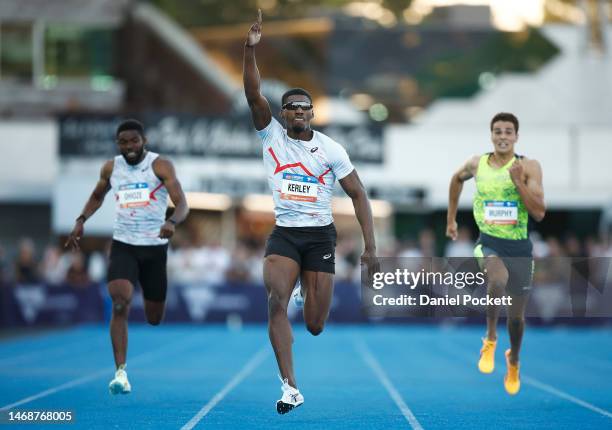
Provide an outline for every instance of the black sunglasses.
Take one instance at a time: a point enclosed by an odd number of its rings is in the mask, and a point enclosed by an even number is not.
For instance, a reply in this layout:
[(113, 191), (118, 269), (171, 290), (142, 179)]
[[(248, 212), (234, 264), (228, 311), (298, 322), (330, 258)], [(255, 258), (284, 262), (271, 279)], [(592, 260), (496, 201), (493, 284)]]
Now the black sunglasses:
[(281, 109), (292, 110), (296, 110), (300, 108), (305, 111), (310, 110), (314, 107), (311, 103), (307, 102), (303, 102), (297, 101), (299, 102), (289, 102), (283, 105)]

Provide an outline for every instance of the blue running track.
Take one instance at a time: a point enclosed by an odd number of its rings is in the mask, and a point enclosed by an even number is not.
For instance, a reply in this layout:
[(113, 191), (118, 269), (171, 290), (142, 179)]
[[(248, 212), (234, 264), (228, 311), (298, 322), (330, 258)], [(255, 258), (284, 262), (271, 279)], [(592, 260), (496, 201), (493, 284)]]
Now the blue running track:
[(266, 326), (247, 326), (240, 330), (229, 330), (224, 326), (192, 326), (172, 325), (149, 327), (132, 324), (129, 333), (128, 371), (133, 393), (121, 396), (109, 396), (107, 385), (115, 372), (107, 326), (87, 326), (0, 341), (0, 407), (5, 418), (8, 410), (73, 410), (76, 422), (65, 425), (9, 425), (5, 428), (134, 429), (328, 429), (545, 429), (612, 429), (612, 330), (608, 328), (526, 328), (522, 358), (522, 390), (516, 397), (507, 396), (502, 385), (505, 366), (502, 353), (508, 346), (507, 335), (500, 329), (496, 368), (492, 375), (480, 375), (476, 366), (484, 326), (328, 326), (321, 336), (313, 337), (300, 327), (295, 328), (294, 360), (299, 387), (306, 398), (303, 406), (283, 416), (276, 415), (275, 402), (281, 395), (274, 356), (268, 341)]

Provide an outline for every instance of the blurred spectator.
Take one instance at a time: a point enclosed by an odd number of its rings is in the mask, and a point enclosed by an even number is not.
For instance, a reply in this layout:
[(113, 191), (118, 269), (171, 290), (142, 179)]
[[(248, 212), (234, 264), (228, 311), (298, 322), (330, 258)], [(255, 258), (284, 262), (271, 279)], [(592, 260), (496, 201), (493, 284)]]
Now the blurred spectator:
[(566, 238), (565, 245), (567, 254), (571, 259), (570, 288), (572, 311), (572, 315), (576, 317), (584, 317), (586, 314), (586, 302), (589, 285), (590, 271), (590, 265), (585, 252), (583, 245), (574, 234)]
[(588, 257), (602, 257), (605, 253), (605, 249), (602, 242), (598, 241), (595, 237), (588, 237), (584, 243), (584, 248)]
[(63, 254), (58, 246), (49, 245), (45, 250), (40, 268), (41, 274), (44, 281), (51, 285), (59, 285), (63, 283), (70, 263), (69, 255)]
[(209, 246), (191, 244), (174, 249), (169, 255), (169, 264), (170, 272), (176, 282), (186, 284), (194, 284), (201, 283), (211, 286), (221, 284), (230, 265), (231, 258), (229, 251), (217, 243)]
[(417, 271), (425, 267), (425, 261), (422, 260), (424, 256), (422, 251), (417, 247), (415, 242), (411, 240), (406, 240), (402, 245), (398, 251), (397, 257), (401, 259), (398, 263), (402, 268), (413, 271)]
[(466, 227), (459, 227), (457, 234), (457, 239), (454, 241), (448, 241), (445, 251), (444, 255), (448, 258), (457, 257), (472, 257), (474, 252), (474, 243), (471, 238), (471, 234), (470, 230)]
[(263, 261), (265, 250), (263, 245), (261, 246), (255, 242), (250, 242), (252, 243), (247, 243), (247, 248), (249, 249), (249, 253), (248, 264), (250, 276), (251, 281), (259, 285), (263, 285)]
[(414, 241), (409, 239), (404, 241), (400, 246), (400, 248), (398, 251), (397, 257), (402, 258), (406, 258), (423, 257), (422, 251), (417, 247)]
[(612, 258), (612, 241), (610, 241), (609, 240), (607, 248), (602, 242), (602, 250), (603, 248), (602, 256)]
[(541, 256), (543, 257), (565, 257), (566, 255), (564, 250), (559, 240), (553, 237), (549, 237), (546, 241), (547, 248), (547, 254)]
[(184, 250), (187, 246), (187, 240), (183, 237), (177, 234), (173, 239), (169, 247), (168, 252), (167, 268), (169, 280), (179, 283), (181, 283), (181, 275), (183, 268), (183, 262), (184, 258), (183, 255)]
[(19, 242), (18, 249), (17, 258), (15, 262), (15, 279), (16, 283), (24, 284), (37, 283), (40, 279), (37, 261), (36, 260), (34, 242), (28, 238), (24, 238)]
[(586, 254), (581, 243), (575, 235), (571, 235), (566, 238), (565, 243), (565, 249), (568, 257), (582, 257), (586, 256)]
[(176, 242), (176, 246), (170, 250), (168, 258), (169, 273), (170, 273), (173, 280), (181, 284), (188, 284), (198, 282), (198, 270), (194, 256), (197, 250), (193, 245), (185, 240), (186, 241)]
[(91, 280), (98, 283), (106, 281), (107, 269), (107, 264), (110, 253), (111, 242), (109, 241), (105, 246), (104, 252), (99, 251), (95, 251), (89, 255), (87, 270), (88, 268), (88, 274)]
[(230, 262), (225, 275), (226, 280), (236, 282), (247, 282), (259, 285), (263, 285), (263, 263), (264, 248), (254, 241), (239, 241), (230, 255)]
[(587, 238), (586, 247), (589, 257), (599, 257), (597, 258), (593, 258), (591, 262), (593, 269), (591, 273), (591, 277), (597, 289), (602, 292), (608, 288), (612, 291), (612, 246), (607, 249), (603, 241), (599, 241), (594, 238)]
[(558, 285), (563, 282), (569, 275), (569, 266), (568, 261), (565, 257), (564, 251), (559, 240), (553, 237), (548, 237), (538, 248), (539, 255), (534, 252), (534, 256), (538, 259), (535, 264), (534, 283), (539, 284), (543, 284)]
[(73, 252), (71, 255), (71, 262), (66, 275), (66, 284), (72, 287), (77, 288), (83, 288), (87, 287), (92, 284), (87, 271), (85, 255), (81, 252)]
[[(263, 284), (263, 243), (254, 239), (242, 238), (233, 250), (226, 249), (218, 243), (206, 243), (193, 235), (174, 238), (168, 258), (168, 271), (170, 284), (187, 284), (209, 286), (220, 286), (226, 281), (246, 282), (258, 285)], [(18, 283), (34, 283), (43, 281), (50, 285), (62, 285), (67, 283), (77, 287), (105, 281), (108, 258), (108, 249), (95, 251), (88, 256), (81, 253), (63, 253), (61, 248), (51, 245), (46, 248), (39, 264), (36, 259), (36, 252), (33, 241), (24, 237), (19, 243), (17, 252), (9, 255), (15, 255), (14, 261), (8, 260), (6, 250), (0, 246), (0, 283), (14, 279)], [(591, 237), (582, 241), (574, 235), (567, 237), (563, 244), (555, 237), (548, 237), (544, 240), (537, 232), (531, 232), (530, 237), (534, 244), (534, 256), (538, 259), (536, 263), (535, 283), (545, 283), (551, 285), (568, 284), (572, 263), (568, 257), (583, 259), (587, 256), (612, 256), (612, 247), (606, 249), (603, 243)], [(393, 241), (388, 249), (379, 251), (379, 256), (407, 258), (399, 264), (411, 270), (420, 270), (426, 262), (421, 258), (435, 255), (436, 237), (430, 228), (417, 232), (418, 242), (409, 239), (398, 245)], [(358, 283), (361, 275), (359, 260), (362, 250), (360, 241), (351, 236), (340, 236), (336, 248), (336, 279)], [(448, 242), (444, 250), (444, 257), (469, 257), (473, 255), (473, 243), (470, 230), (465, 227), (460, 227), (456, 241)], [(585, 270), (578, 270), (579, 275), (586, 274)]]
[(548, 246), (546, 242), (542, 238), (542, 237), (537, 231), (532, 231), (529, 233), (529, 237), (533, 245), (533, 254), (534, 258), (542, 258), (547, 256), (549, 252)]
[(233, 252), (231, 262), (225, 274), (225, 279), (230, 282), (235, 282), (244, 283), (254, 281), (251, 279), (250, 266), (250, 252), (247, 246), (243, 243), (239, 242)]
[(349, 281), (355, 278), (355, 269), (360, 265), (360, 257), (357, 250), (357, 243), (354, 237), (346, 237), (338, 240), (336, 248), (335, 261), (335, 279)]
[(424, 257), (434, 257), (436, 254), (436, 240), (435, 233), (430, 229), (425, 229), (420, 232), (419, 237), (419, 245), (421, 252)]
[(218, 242), (209, 246), (204, 246), (199, 248), (195, 255), (195, 265), (199, 274), (198, 279), (203, 282), (210, 285), (217, 285), (222, 284), (226, 272), (229, 267), (231, 258), (228, 250), (222, 247)]

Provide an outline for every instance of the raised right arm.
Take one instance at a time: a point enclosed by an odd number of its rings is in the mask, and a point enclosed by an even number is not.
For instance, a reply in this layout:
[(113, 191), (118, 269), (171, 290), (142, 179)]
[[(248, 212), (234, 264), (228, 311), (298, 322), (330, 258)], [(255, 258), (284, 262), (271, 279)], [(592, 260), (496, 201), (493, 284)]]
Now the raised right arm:
[(269, 104), (265, 97), (260, 93), (260, 75), (256, 64), (255, 55), (255, 45), (259, 43), (261, 36), (262, 21), (261, 10), (258, 10), (258, 19), (251, 27), (248, 33), (244, 49), (243, 72), (243, 79), (245, 95), (250, 109), (256, 130), (262, 130), (270, 123), (272, 116)]

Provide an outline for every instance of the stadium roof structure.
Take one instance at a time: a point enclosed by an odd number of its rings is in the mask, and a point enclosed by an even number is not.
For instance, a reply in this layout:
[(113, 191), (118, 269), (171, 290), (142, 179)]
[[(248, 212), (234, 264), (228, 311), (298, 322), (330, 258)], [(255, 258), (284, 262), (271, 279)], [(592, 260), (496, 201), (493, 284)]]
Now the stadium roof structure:
[(209, 56), (192, 38), (189, 34), (182, 29), (158, 9), (146, 3), (139, 3), (134, 10), (134, 17), (139, 20), (147, 23), (149, 27), (155, 30), (172, 48), (176, 52), (197, 71), (202, 78), (208, 81), (227, 97), (231, 98), (235, 96), (236, 91), (241, 91), (241, 88), (225, 75), (219, 67), (211, 60)]
[[(0, 4), (0, 23), (3, 28), (19, 28), (19, 37), (3, 39), (2, 49), (12, 50), (28, 57), (28, 61), (20, 60), (18, 73), (3, 73), (0, 77), (0, 112), (4, 115), (43, 115), (61, 112), (86, 112), (113, 113), (123, 111), (139, 112), (144, 110), (175, 111), (203, 114), (222, 115), (232, 111), (235, 98), (241, 93), (241, 85), (227, 77), (222, 70), (190, 35), (161, 11), (150, 4), (127, 0), (66, 0), (58, 1), (36, 0), (2, 0)], [(102, 29), (105, 34), (92, 42), (93, 38), (87, 35)], [(77, 72), (71, 62), (75, 57), (80, 61)], [(63, 38), (64, 33), (71, 35), (68, 43)], [(29, 37), (31, 42), (14, 42)], [(74, 51), (71, 56), (65, 55), (69, 48)], [(63, 32), (64, 27), (71, 31)]]
[(0, 5), (0, 14), (1, 20), (22, 21), (32, 21), (43, 19), (48, 22), (62, 22), (96, 24), (118, 25), (124, 18), (126, 9), (133, 0), (64, 0), (60, 1), (38, 0), (1, 0)]

